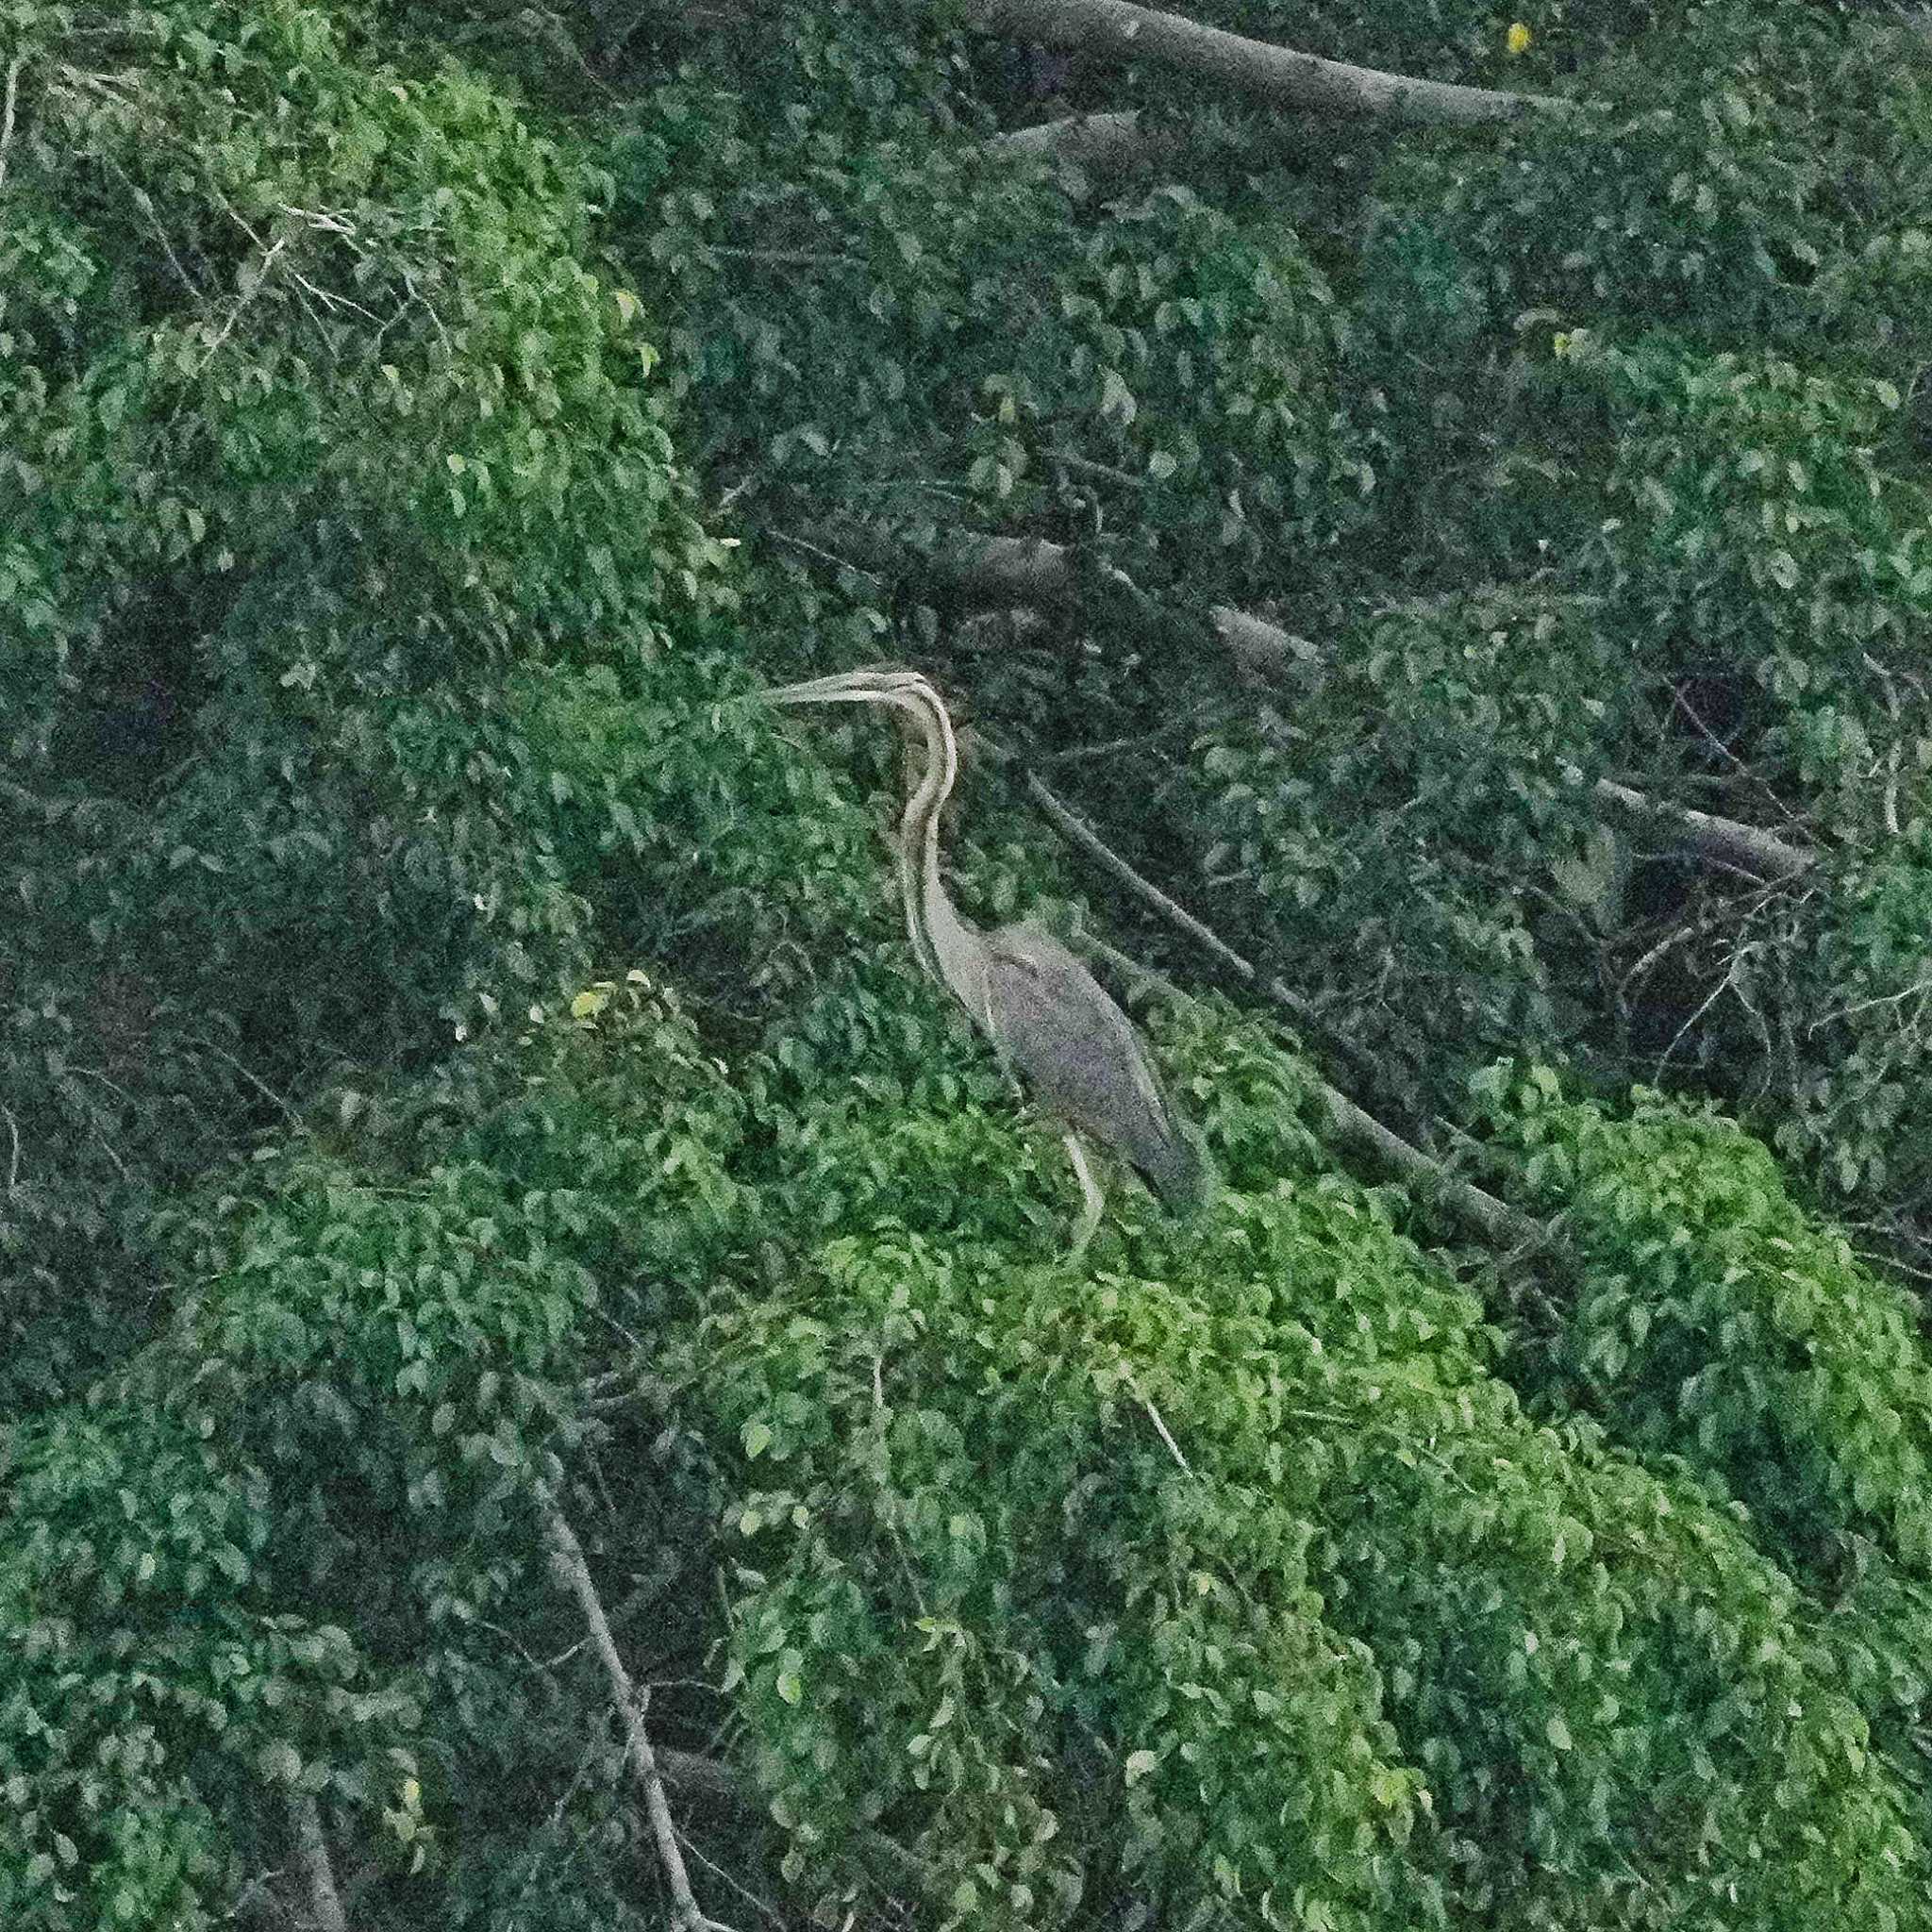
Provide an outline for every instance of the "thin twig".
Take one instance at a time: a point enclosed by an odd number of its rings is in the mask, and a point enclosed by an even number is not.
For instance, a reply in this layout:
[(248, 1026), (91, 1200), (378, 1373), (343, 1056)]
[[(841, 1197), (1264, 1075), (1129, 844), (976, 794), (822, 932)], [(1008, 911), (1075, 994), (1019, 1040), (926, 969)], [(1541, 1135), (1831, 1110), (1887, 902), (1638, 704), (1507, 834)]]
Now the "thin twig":
[(866, 263), (862, 258), (846, 253), (756, 249), (712, 245), (708, 251), (713, 257), (745, 261), (760, 265), (784, 266), (831, 266), (866, 267)]
[(194, 373), (198, 375), (205, 372), (232, 331), (236, 324), (255, 300), (266, 284), (269, 269), (287, 242), (285, 237), (275, 242), (263, 258), (254, 284), (237, 299), (220, 330), (208, 346)]
[(1265, 993), (1331, 1042), (1360, 1072), (1366, 1069), (1365, 1057), (1329, 1026), (1310, 1002), (1276, 977), (1263, 978), (1258, 969), (1117, 854), (1033, 773), (1026, 774), (1027, 791), (1058, 831), (1158, 912), (1249, 984)]
[(650, 1690), (635, 1687), (620, 1655), (580, 1545), (554, 1498), (544, 1497), (542, 1505), (545, 1530), (558, 1578), (577, 1598), (604, 1668), (611, 1694), (625, 1726), (628, 1756), (642, 1790), (657, 1848), (672, 1894), (675, 1924), (688, 1932), (730, 1932), (730, 1928), (707, 1917), (695, 1901), (655, 1753), (644, 1724)]
[(1900, 746), (1897, 735), (1899, 709), (1895, 685), (1890, 674), (1878, 659), (1869, 653), (1862, 653), (1863, 661), (1884, 684), (1887, 708), (1893, 727), (1893, 737), (1887, 762), (1888, 779), (1882, 801), (1883, 819), (1889, 835), (1894, 838), (1900, 837), (1897, 805), (1899, 778)]
[(1925, 978), (1894, 992), (1857, 1002), (1826, 1013), (1809, 1024), (1807, 1030), (1807, 1038), (1825, 1026), (1857, 1014), (1889, 1005), (1900, 1004), (1915, 996), (1932, 993), (1932, 978)]
[(1047, 452), (1048, 459), (1064, 467), (1073, 473), (1135, 489), (1145, 488), (1149, 479), (1067, 451), (1056, 448)]
[(303, 1124), (301, 1116), (292, 1105), (272, 1089), (233, 1054), (209, 1038), (198, 1035), (183, 1035), (186, 1043), (197, 1044), (225, 1060), (251, 1085), (278, 1108), (292, 1124), (298, 1127)]
[(1667, 1066), (1678, 1045), (1732, 984), (1741, 954), (1734, 954), (1724, 976), (1677, 1030), (1656, 1064), (1650, 1085), (1660, 1086)]
[(791, 546), (838, 569), (848, 570), (875, 583), (886, 582), (883, 573), (868, 568), (814, 542), (788, 532), (774, 529), (768, 533), (774, 540)]
[(21, 1153), (21, 1138), (16, 1118), (9, 1108), (0, 1104), (0, 1114), (5, 1116), (9, 1129), (11, 1147), (8, 1179), (8, 1191), (10, 1196), (17, 1190)]
[(1182, 1471), (1191, 1478), (1194, 1474), (1154, 1403), (1141, 1389), (1130, 1370), (1125, 1375), (1126, 1384), (1144, 1408), (1162, 1441)]

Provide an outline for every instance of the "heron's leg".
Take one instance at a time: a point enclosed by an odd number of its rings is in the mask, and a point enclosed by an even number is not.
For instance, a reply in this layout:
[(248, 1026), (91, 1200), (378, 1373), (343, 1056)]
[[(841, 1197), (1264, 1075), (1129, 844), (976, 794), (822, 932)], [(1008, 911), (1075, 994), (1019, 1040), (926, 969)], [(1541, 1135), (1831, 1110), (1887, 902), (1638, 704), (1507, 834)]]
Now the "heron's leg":
[(1083, 1209), (1076, 1224), (1072, 1254), (1076, 1257), (1084, 1252), (1097, 1230), (1104, 1211), (1105, 1197), (1091, 1170), (1082, 1142), (1076, 1133), (1068, 1132), (1063, 1139), (1083, 1193)]

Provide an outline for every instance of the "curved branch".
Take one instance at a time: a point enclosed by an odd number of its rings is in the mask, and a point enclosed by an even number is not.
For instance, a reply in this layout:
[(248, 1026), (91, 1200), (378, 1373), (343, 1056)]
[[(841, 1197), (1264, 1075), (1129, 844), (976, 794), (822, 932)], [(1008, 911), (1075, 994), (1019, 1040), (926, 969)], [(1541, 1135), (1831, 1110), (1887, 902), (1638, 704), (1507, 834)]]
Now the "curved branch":
[(1562, 97), (1517, 94), (1410, 77), (1328, 59), (1241, 36), (1124, 0), (962, 0), (965, 25), (1003, 37), (1056, 48), (1151, 60), (1220, 84), (1273, 107), (1331, 114), (1462, 125), (1514, 120), (1538, 111), (1573, 111), (1576, 104)]

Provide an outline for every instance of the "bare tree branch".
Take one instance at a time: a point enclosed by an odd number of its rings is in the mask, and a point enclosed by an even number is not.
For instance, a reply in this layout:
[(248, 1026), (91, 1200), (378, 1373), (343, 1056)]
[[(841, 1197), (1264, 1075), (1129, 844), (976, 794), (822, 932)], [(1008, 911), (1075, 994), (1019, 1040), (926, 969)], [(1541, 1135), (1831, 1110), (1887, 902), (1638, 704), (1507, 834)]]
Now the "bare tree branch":
[[(1394, 1170), (1436, 1191), (1444, 1204), (1495, 1241), (1512, 1244), (1520, 1254), (1529, 1254), (1552, 1244), (1557, 1238), (1557, 1229), (1523, 1213), (1451, 1172), (1444, 1163), (1399, 1137), (1333, 1088), (1318, 1080), (1316, 1090), (1329, 1112), (1332, 1124), (1342, 1141), (1378, 1155)], [(1169, 998), (1178, 997), (1178, 989), (1161, 975), (1091, 934), (1081, 934), (1079, 942), (1128, 979), (1158, 991)], [(1547, 1312), (1554, 1312), (1545, 1297), (1537, 1297)]]
[[(1192, 124), (1148, 125), (1138, 109), (1076, 114), (993, 136), (987, 145), (1001, 154), (1041, 158), (1077, 169), (1107, 182), (1137, 166), (1169, 162), (1190, 150), (1209, 148), (1216, 143), (1213, 135)], [(1306, 136), (1298, 126), (1291, 135), (1281, 129), (1284, 140)]]
[(576, 1596), (606, 1673), (611, 1696), (625, 1726), (628, 1757), (641, 1788), (658, 1851), (672, 1894), (675, 1924), (685, 1932), (731, 1932), (729, 1928), (707, 1917), (696, 1904), (666, 1796), (658, 1758), (643, 1723), (650, 1691), (636, 1688), (620, 1656), (580, 1545), (554, 1498), (543, 1498), (542, 1511), (554, 1566), (560, 1582)]
[(1277, 978), (1262, 981), (1257, 968), (1193, 915), (1151, 882), (1110, 847), (1034, 774), (1028, 773), (1025, 783), (1031, 796), (1062, 835), (1176, 927), (1248, 983), (1266, 992), (1306, 1024), (1328, 1032), (1318, 1012), (1306, 999)]
[(0, 184), (4, 184), (8, 149), (14, 133), (18, 81), (24, 67), (24, 59), (17, 56), (8, 65), (5, 83), (4, 103), (0, 103)]
[(290, 1808), (298, 1858), (308, 1884), (310, 1919), (316, 1932), (348, 1932), (348, 1925), (337, 1887), (316, 1798), (310, 1795), (291, 1797)]
[(1466, 125), (1516, 119), (1537, 111), (1573, 111), (1577, 104), (1560, 97), (1516, 94), (1421, 79), (1335, 61), (1241, 36), (1124, 0), (964, 0), (960, 9), (968, 25), (1002, 37), (1056, 48), (1151, 60), (1217, 83), (1276, 108), (1341, 115)]
[[(936, 553), (923, 552), (870, 525), (845, 520), (814, 529), (812, 545), (833, 561), (855, 560), (884, 575), (914, 567), (958, 596), (983, 606), (1029, 605), (1061, 610), (1087, 609), (1197, 646), (1203, 626), (1176, 618), (1115, 566), (1086, 567), (1077, 552), (1048, 540), (971, 535), (948, 539)], [(1283, 681), (1312, 674), (1318, 658), (1312, 645), (1272, 624), (1225, 605), (1211, 608), (1206, 628), (1225, 648), (1243, 676), (1256, 683)]]
[[(1336, 1128), (1345, 1141), (1373, 1149), (1400, 1173), (1426, 1179), (1453, 1208), (1492, 1238), (1528, 1246), (1541, 1246), (1551, 1239), (1551, 1230), (1451, 1173), (1441, 1162), (1400, 1138), (1334, 1089), (1324, 1084), (1319, 1088)], [(1257, 969), (1117, 855), (1033, 774), (1027, 774), (1027, 791), (1061, 833), (1180, 929), (1254, 986), (1325, 1033), (1329, 1030), (1305, 1000), (1277, 978), (1261, 979)], [(1174, 991), (1158, 975), (1088, 934), (1083, 941), (1130, 977)]]
[(1594, 796), (1627, 816), (1669, 829), (1706, 858), (1722, 861), (1762, 880), (1793, 879), (1816, 862), (1816, 851), (1794, 845), (1758, 828), (1684, 807), (1655, 800), (1633, 788), (1606, 779), (1596, 782)]

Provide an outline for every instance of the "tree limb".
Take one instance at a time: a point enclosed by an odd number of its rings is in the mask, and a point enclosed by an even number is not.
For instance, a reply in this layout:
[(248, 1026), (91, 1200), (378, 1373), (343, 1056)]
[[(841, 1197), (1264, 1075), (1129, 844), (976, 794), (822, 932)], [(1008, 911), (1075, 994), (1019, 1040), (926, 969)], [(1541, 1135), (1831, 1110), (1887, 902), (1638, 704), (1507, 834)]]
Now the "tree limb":
[(7, 165), (7, 152), (12, 141), (14, 130), (18, 82), (25, 64), (23, 58), (17, 57), (8, 64), (4, 90), (4, 105), (0, 105), (0, 184), (4, 184)]
[(1765, 881), (1781, 881), (1795, 878), (1813, 864), (1819, 855), (1810, 848), (1791, 844), (1762, 829), (1685, 807), (1656, 800), (1632, 788), (1604, 778), (1594, 786), (1594, 795), (1627, 817), (1667, 828), (1704, 856), (1733, 866)]
[(290, 1808), (298, 1858), (308, 1884), (310, 1920), (316, 1932), (348, 1932), (347, 1922), (336, 1884), (330, 1857), (322, 1826), (318, 1801), (311, 1795), (304, 1794), (291, 1798)]
[(1205, 627), (1177, 618), (1115, 566), (1086, 568), (1075, 550), (1048, 540), (974, 535), (947, 540), (934, 552), (922, 551), (872, 526), (846, 520), (813, 530), (813, 546), (833, 552), (836, 561), (853, 558), (886, 575), (913, 565), (958, 597), (982, 606), (1029, 605), (1058, 610), (1095, 610), (1198, 649), (1203, 628), (1228, 652), (1241, 675), (1254, 683), (1279, 682), (1312, 675), (1317, 656), (1312, 645), (1271, 624), (1228, 606), (1212, 607)]
[(730, 1932), (730, 1928), (708, 1918), (696, 1904), (665, 1793), (659, 1764), (644, 1725), (649, 1691), (636, 1689), (620, 1656), (579, 1542), (554, 1499), (546, 1496), (541, 1505), (554, 1568), (561, 1583), (576, 1596), (606, 1673), (611, 1696), (625, 1726), (628, 1755), (641, 1788), (658, 1851), (672, 1894), (675, 1924), (687, 1932)]
[[(1338, 1132), (1348, 1141), (1373, 1149), (1401, 1173), (1428, 1180), (1466, 1219), (1498, 1241), (1538, 1246), (1550, 1240), (1550, 1229), (1449, 1172), (1442, 1163), (1399, 1137), (1324, 1082), (1318, 1087)], [(1109, 847), (1033, 774), (1027, 774), (1027, 791), (1062, 835), (1245, 980), (1325, 1034), (1329, 1031), (1307, 1001), (1277, 978), (1262, 979), (1257, 968), (1143, 876)], [(1089, 935), (1086, 941), (1131, 977), (1165, 987), (1159, 976)]]
[(1291, 163), (1310, 150), (1315, 122), (1307, 119), (1266, 121), (1257, 127), (1238, 127), (1216, 116), (1190, 116), (1187, 120), (1152, 123), (1138, 109), (1079, 113), (995, 135), (986, 144), (997, 154), (1041, 158), (1078, 170), (1091, 181), (1109, 185), (1137, 167), (1172, 163), (1191, 156), (1208, 156), (1220, 149), (1237, 153), (1251, 159), (1258, 155)]
[(1309, 1002), (1278, 978), (1262, 979), (1255, 966), (1116, 853), (1033, 773), (1027, 773), (1025, 782), (1029, 793), (1060, 833), (1178, 929), (1250, 984), (1268, 994), (1305, 1023), (1328, 1036), (1331, 1031)]
[(964, 0), (960, 9), (968, 25), (1001, 37), (1057, 48), (1150, 60), (1219, 84), (1271, 107), (1340, 115), (1464, 125), (1513, 120), (1537, 111), (1573, 111), (1576, 104), (1561, 97), (1517, 94), (1425, 80), (1340, 62), (1243, 37), (1124, 0)]

